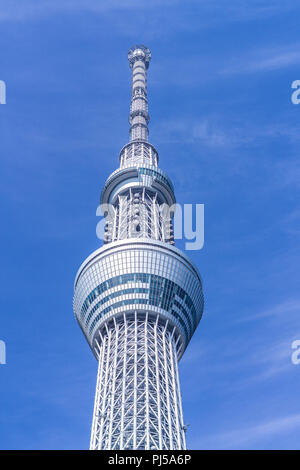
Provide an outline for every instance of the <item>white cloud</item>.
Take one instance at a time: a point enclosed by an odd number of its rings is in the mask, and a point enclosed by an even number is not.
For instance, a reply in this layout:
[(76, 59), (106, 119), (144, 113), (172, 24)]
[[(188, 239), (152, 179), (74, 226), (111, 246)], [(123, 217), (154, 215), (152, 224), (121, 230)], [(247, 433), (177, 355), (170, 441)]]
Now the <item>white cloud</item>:
[(231, 61), (230, 65), (225, 67), (220, 73), (224, 75), (241, 74), (263, 72), (267, 72), (283, 68), (300, 64), (300, 53), (299, 44), (293, 44), (282, 48), (283, 47), (278, 48), (256, 49), (252, 51), (245, 57), (238, 57)]
[(259, 423), (259, 424), (215, 435), (209, 436), (205, 440), (201, 435), (201, 445), (213, 446), (216, 448), (242, 448), (253, 443), (257, 443), (260, 441), (278, 434), (289, 432), (300, 427), (300, 413), (285, 416), (280, 418)]
[[(22, 2), (21, 0), (7, 0), (5, 4), (1, 6), (0, 17), (0, 21), (20, 21), (64, 11), (69, 12), (79, 10), (100, 13), (117, 10), (131, 10), (134, 12), (142, 10), (159, 9), (160, 6), (165, 7), (169, 7), (174, 10), (175, 5), (180, 8), (182, 4), (181, 0), (153, 0), (149, 1), (143, 0), (110, 0), (108, 1), (100, 0), (27, 0)], [(284, 4), (278, 0), (274, 0), (271, 4), (268, 0), (262, 1), (257, 1), (253, 0), (251, 4), (246, 0), (233, 0), (229, 3), (222, 0), (212, 0), (208, 3), (207, 0), (189, 0), (189, 6), (186, 10), (186, 14), (181, 15), (179, 25), (180, 29), (197, 29), (221, 22), (251, 21), (260, 18), (268, 17), (276, 15), (280, 15), (283, 10), (286, 13), (298, 7), (292, 0), (286, 0)], [(202, 14), (203, 21), (199, 21), (199, 17), (196, 13)], [(226, 7), (226, 15), (224, 15), (224, 3)], [(164, 29), (169, 25), (165, 23), (162, 28)], [(180, 10), (185, 14), (185, 8)]]
[(271, 318), (280, 317), (285, 317), (294, 313), (299, 314), (300, 310), (300, 299), (290, 299), (283, 302), (268, 308), (250, 316), (240, 317), (239, 322), (251, 321), (268, 317), (273, 317)]
[(191, 116), (186, 116), (181, 119), (171, 119), (167, 121), (160, 121), (158, 124), (153, 126), (153, 134), (158, 142), (170, 142), (174, 143), (178, 142), (193, 143), (200, 142), (208, 147), (233, 147), (249, 141), (248, 133), (236, 128), (232, 126), (230, 127), (222, 126), (212, 118), (196, 119)]
[[(116, 10), (132, 10), (136, 11), (142, 9), (146, 10), (155, 8), (162, 4), (162, 0), (153, 0), (149, 2), (145, 0), (141, 0), (137, 2), (134, 0), (111, 0), (107, 1), (99, 0), (44, 0), (27, 0), (21, 4), (20, 0), (12, 0), (1, 6), (0, 17), (0, 21), (23, 21), (29, 19), (36, 18), (55, 13), (64, 12), (88, 11), (96, 13), (103, 13)], [(165, 3), (171, 3), (173, 0), (166, 0)]]

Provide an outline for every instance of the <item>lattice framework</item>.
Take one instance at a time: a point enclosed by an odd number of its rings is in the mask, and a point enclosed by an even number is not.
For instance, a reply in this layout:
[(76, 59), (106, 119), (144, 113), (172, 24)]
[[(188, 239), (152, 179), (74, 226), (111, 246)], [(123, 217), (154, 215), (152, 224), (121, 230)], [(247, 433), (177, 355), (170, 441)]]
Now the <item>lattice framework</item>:
[(136, 312), (131, 315), (127, 314), (106, 324), (99, 334), (98, 351), (99, 363), (90, 449), (185, 449), (185, 439), (178, 371), (177, 347), (179, 338), (175, 337), (175, 329), (169, 327), (168, 322), (157, 316), (156, 319), (147, 315), (141, 315)]

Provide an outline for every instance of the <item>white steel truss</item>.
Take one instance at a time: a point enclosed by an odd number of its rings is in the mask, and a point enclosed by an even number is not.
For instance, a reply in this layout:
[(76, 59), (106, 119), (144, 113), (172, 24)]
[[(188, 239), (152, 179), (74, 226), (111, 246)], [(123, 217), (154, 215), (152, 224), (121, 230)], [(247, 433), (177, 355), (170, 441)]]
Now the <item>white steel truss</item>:
[(157, 152), (152, 145), (147, 142), (132, 141), (132, 142), (126, 145), (122, 150), (120, 154), (120, 166), (121, 168), (138, 165), (139, 164), (148, 164), (152, 166), (157, 166), (158, 160), (158, 156)]
[(175, 329), (170, 328), (167, 321), (162, 319), (158, 316), (156, 318), (135, 313), (126, 314), (105, 324), (99, 333), (98, 352), (99, 362), (90, 448), (94, 450), (157, 449), (186, 449), (178, 370), (177, 341), (175, 334)]
[(133, 237), (136, 238), (150, 238), (163, 241), (174, 245), (172, 214), (166, 209), (166, 205), (160, 204), (156, 193), (147, 191), (144, 187), (143, 190), (127, 191), (123, 195), (119, 195), (116, 203), (106, 222), (104, 242), (108, 243)]

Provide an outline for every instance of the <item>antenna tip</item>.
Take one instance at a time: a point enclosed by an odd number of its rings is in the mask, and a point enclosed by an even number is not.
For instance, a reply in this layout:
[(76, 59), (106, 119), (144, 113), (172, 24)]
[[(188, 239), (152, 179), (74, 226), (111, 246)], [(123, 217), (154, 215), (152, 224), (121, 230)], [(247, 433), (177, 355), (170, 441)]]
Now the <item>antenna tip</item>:
[(135, 61), (140, 60), (144, 61), (146, 68), (150, 67), (149, 66), (149, 63), (151, 59), (151, 53), (150, 49), (143, 45), (136, 45), (132, 47), (131, 47), (128, 53), (128, 58), (130, 65), (131, 69), (132, 68)]

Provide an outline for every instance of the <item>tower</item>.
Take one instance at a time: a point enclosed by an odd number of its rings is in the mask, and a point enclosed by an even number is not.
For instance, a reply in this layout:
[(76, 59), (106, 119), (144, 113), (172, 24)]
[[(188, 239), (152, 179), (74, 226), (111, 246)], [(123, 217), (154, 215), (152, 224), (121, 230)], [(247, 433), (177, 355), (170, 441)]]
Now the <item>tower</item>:
[(130, 125), (130, 141), (120, 151), (120, 167), (108, 177), (101, 194), (101, 203), (105, 213), (106, 221), (103, 246), (91, 254), (80, 267), (75, 279), (73, 304), (75, 315), (98, 362), (98, 370), (90, 449), (185, 449), (185, 428), (183, 419), (178, 369), (178, 363), (201, 318), (203, 310), (203, 297), (201, 280), (197, 270), (184, 253), (174, 246), (173, 223), (173, 208), (175, 201), (173, 186), (169, 178), (158, 166), (158, 152), (148, 141), (148, 130), (147, 71), (151, 57), (150, 49), (138, 44), (129, 50), (128, 57), (132, 73), (132, 94), (129, 119)]

